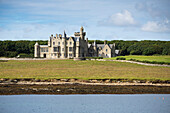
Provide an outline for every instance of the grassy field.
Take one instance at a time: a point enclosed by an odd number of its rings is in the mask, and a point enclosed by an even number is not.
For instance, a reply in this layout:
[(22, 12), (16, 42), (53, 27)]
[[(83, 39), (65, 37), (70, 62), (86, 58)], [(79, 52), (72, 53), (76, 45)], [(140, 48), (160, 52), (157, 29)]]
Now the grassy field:
[(146, 61), (151, 61), (164, 62), (170, 63), (170, 56), (166, 55), (168, 56), (149, 56), (135, 55), (130, 55), (128, 56), (121, 56), (110, 58), (105, 58), (108, 59), (112, 59), (117, 60), (115, 59), (121, 57), (126, 58), (126, 60), (134, 59), (142, 61), (148, 60)]
[(63, 60), (19, 60), (21, 61), (14, 60), (10, 60), (12, 61), (4, 62), (0, 62), (0, 78), (35, 78), (39, 79), (60, 78), (67, 78), (88, 79), (138, 79), (155, 79), (166, 80), (170, 80), (170, 68), (168, 67), (145, 66), (141, 65), (122, 62), (102, 61), (83, 61)]

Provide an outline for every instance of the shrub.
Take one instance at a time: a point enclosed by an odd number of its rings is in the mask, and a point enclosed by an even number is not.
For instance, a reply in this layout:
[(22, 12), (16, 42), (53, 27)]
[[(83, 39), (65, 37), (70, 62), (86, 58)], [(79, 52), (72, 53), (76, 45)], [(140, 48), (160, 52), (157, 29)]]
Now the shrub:
[(136, 59), (129, 59), (129, 61), (136, 61)]
[(88, 60), (95, 59), (103, 59), (103, 57), (85, 57), (85, 59), (90, 59)]
[(30, 54), (22, 53), (18, 55), (20, 59), (21, 58), (33, 58), (34, 57), (33, 54)]
[(0, 60), (0, 62), (8, 62), (8, 60)]
[(116, 60), (126, 60), (126, 58), (121, 57), (117, 57), (119, 58), (116, 58)]

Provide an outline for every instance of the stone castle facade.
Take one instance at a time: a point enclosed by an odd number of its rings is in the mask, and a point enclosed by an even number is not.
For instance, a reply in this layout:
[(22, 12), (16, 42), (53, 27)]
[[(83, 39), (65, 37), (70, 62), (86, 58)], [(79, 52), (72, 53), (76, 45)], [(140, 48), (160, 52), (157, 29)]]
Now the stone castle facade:
[(96, 44), (95, 40), (93, 44), (89, 44), (88, 42), (88, 38), (85, 39), (86, 33), (85, 31), (84, 33), (84, 29), (82, 26), (80, 29), (80, 32), (76, 32), (74, 33), (74, 37), (70, 36), (71, 37), (67, 37), (65, 30), (63, 36), (60, 34), (56, 34), (56, 36), (51, 35), (48, 41), (48, 45), (39, 45), (36, 41), (34, 53), (34, 57), (54, 58), (73, 58), (90, 57), (102, 57), (107, 58), (114, 57), (118, 54), (118, 50), (115, 50), (115, 44), (106, 44), (106, 42), (103, 44)]

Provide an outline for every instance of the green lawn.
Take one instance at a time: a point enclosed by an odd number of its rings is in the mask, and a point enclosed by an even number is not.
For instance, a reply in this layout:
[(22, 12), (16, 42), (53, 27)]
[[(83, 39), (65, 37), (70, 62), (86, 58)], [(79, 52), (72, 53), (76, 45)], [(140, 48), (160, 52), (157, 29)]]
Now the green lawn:
[(116, 60), (116, 58), (121, 57), (126, 58), (126, 60), (134, 59), (142, 61), (147, 60), (147, 61), (151, 61), (164, 62), (170, 63), (170, 56), (166, 55), (168, 56), (149, 56), (135, 55), (130, 55), (128, 56), (121, 56), (110, 58), (105, 58), (108, 59), (112, 59)]
[(20, 61), (14, 60), (10, 60), (12, 61), (4, 62), (0, 62), (0, 78), (37, 78), (41, 79), (56, 78), (67, 78), (88, 79), (119, 79), (117, 78), (124, 79), (155, 79), (166, 80), (170, 80), (170, 68), (168, 67), (145, 66), (136, 64), (122, 62), (104, 61), (83, 61), (63, 60), (18, 60)]

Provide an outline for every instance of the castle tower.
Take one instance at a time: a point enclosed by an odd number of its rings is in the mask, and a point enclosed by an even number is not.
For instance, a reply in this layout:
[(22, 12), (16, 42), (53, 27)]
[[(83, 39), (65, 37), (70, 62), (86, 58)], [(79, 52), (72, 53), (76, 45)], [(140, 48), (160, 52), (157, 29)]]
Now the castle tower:
[(95, 40), (94, 43), (94, 56), (97, 57), (97, 45)]
[(76, 58), (79, 58), (80, 56), (80, 39), (78, 37), (78, 40), (76, 42)]
[(80, 29), (80, 36), (83, 41), (84, 39), (84, 32), (83, 34), (84, 28), (82, 26)]
[(65, 30), (63, 34), (64, 36), (62, 38), (61, 51), (61, 56), (62, 58), (66, 58), (66, 35)]
[(49, 38), (48, 42), (48, 46), (51, 47), (52, 45), (53, 34), (51, 34), (51, 36)]
[(34, 50), (35, 48), (34, 53), (34, 57), (40, 57), (40, 47), (37, 41), (34, 46)]

